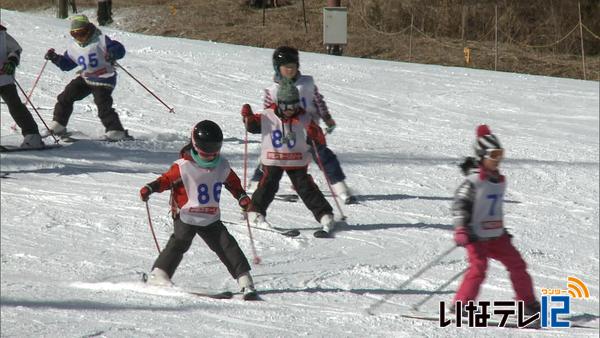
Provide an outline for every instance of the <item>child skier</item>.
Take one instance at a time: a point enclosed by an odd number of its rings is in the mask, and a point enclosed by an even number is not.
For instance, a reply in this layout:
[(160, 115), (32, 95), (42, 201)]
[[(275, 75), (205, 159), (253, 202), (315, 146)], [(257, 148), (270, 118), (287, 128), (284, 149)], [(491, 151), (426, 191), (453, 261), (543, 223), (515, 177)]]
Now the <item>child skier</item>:
[[(298, 50), (292, 47), (285, 46), (281, 46), (274, 51), (272, 60), (275, 73), (274, 78), (275, 83), (272, 87), (265, 89), (263, 101), (263, 109), (268, 109), (275, 102), (277, 102), (277, 91), (282, 79), (292, 79), (300, 94), (300, 100), (303, 108), (318, 126), (322, 118), (327, 126), (327, 133), (332, 133), (336, 126), (335, 122), (328, 110), (327, 105), (314, 82), (313, 77), (301, 74), (299, 70), (299, 57)], [(356, 199), (352, 195), (345, 182), (345, 175), (335, 154), (330, 150), (326, 144), (318, 144), (317, 150), (326, 174), (329, 179), (335, 194), (346, 204), (356, 203)], [(260, 165), (256, 169), (250, 183), (255, 186), (262, 176), (262, 171)], [(316, 162), (316, 156), (311, 145), (309, 150)]]
[(307, 166), (310, 161), (309, 154), (310, 145), (306, 141), (325, 145), (325, 138), (321, 129), (301, 107), (299, 92), (292, 80), (283, 79), (277, 90), (277, 104), (273, 103), (260, 114), (254, 114), (248, 104), (244, 105), (241, 113), (249, 133), (262, 133), (261, 156), (261, 162), (264, 174), (252, 196), (252, 206), (247, 215), (250, 222), (256, 225), (270, 227), (269, 223), (265, 221), (266, 210), (274, 198), (279, 186), (279, 182), (285, 170), (299, 196), (318, 222), (322, 225), (323, 229), (315, 233), (315, 237), (327, 237), (334, 228), (332, 208), (307, 172)]
[(124, 57), (125, 49), (122, 44), (106, 36), (94, 25), (88, 19), (85, 15), (77, 15), (72, 18), (70, 33), (74, 39), (63, 55), (57, 55), (54, 49), (49, 49), (45, 57), (64, 71), (69, 71), (80, 65), (79, 75), (66, 86), (63, 92), (59, 95), (54, 109), (53, 120), (50, 125), (50, 132), (60, 137), (66, 133), (66, 127), (73, 110), (74, 101), (79, 101), (92, 94), (98, 109), (98, 116), (105, 128), (105, 138), (110, 141), (118, 141), (131, 138), (124, 129), (118, 115), (113, 108), (112, 92), (116, 85), (117, 76), (113, 62)]
[[(477, 139), (474, 145), (476, 158), (468, 157), (461, 166), (466, 178), (456, 191), (452, 207), (453, 220), (455, 227), (454, 239), (457, 245), (465, 247), (468, 255), (469, 267), (455, 296), (453, 304), (460, 300), (464, 308), (468, 301), (475, 300), (479, 292), (481, 284), (485, 278), (489, 258), (498, 260), (507, 268), (517, 299), (524, 302), (526, 311), (530, 314), (540, 311), (540, 305), (534, 295), (532, 279), (526, 270), (526, 263), (511, 242), (511, 238), (504, 226), (503, 219), (503, 203), (506, 186), (505, 177), (499, 173), (499, 165), (504, 155), (504, 150), (501, 146), (499, 140), (490, 130), (487, 125), (480, 125), (477, 129)], [(451, 311), (455, 311), (456, 307), (452, 306)]]
[(184, 255), (189, 248), (196, 234), (200, 236), (225, 265), (232, 277), (237, 279), (246, 300), (258, 299), (250, 273), (250, 267), (243, 252), (220, 220), (220, 209), (219, 204), (222, 185), (237, 199), (240, 206), (245, 210), (251, 205), (251, 200), (246, 194), (237, 175), (231, 168), (229, 163), (220, 153), (223, 137), (220, 127), (212, 121), (205, 120), (196, 124), (192, 131), (191, 140), (180, 152), (180, 159), (174, 162), (170, 169), (157, 179), (141, 188), (140, 193), (142, 201), (147, 201), (152, 193), (171, 189), (171, 204), (174, 221), (174, 231), (167, 244), (154, 263), (152, 271), (148, 279), (148, 284), (172, 286), (171, 279)]
[(11, 116), (19, 127), (23, 136), (22, 148), (42, 148), (45, 146), (41, 138), (38, 127), (30, 112), (22, 102), (17, 92), (15, 81), (15, 70), (20, 62), (21, 47), (13, 37), (6, 32), (6, 28), (0, 24), (0, 96), (7, 105)]

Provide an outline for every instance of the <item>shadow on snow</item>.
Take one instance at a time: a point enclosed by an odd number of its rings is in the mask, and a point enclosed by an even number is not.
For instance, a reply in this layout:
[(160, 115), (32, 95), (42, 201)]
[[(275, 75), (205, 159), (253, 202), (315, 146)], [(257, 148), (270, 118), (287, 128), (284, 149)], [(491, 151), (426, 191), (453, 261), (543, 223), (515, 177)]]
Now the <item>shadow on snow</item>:
[(162, 306), (137, 305), (117, 304), (110, 304), (106, 303), (82, 300), (21, 300), (1, 298), (0, 303), (1, 307), (23, 307), (35, 309), (38, 308), (46, 308), (68, 310), (80, 310), (84, 309), (88, 310), (111, 311), (147, 310), (158, 311), (178, 311), (195, 308), (198, 306), (187, 306), (177, 305), (172, 307)]
[(397, 290), (383, 289), (352, 289), (330, 288), (313, 287), (315, 288), (291, 289), (280, 289), (264, 290), (260, 289), (259, 292), (262, 295), (274, 294), (295, 293), (349, 293), (360, 295), (371, 294), (398, 295), (409, 295), (452, 294), (456, 291), (441, 291), (435, 292), (426, 290), (406, 289)]

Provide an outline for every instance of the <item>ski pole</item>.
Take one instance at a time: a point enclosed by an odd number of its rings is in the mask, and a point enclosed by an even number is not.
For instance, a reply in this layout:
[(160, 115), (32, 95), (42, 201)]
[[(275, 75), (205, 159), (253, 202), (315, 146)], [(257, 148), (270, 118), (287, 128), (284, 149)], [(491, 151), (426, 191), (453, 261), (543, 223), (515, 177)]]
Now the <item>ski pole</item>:
[(157, 250), (160, 255), (161, 251), (161, 250), (155, 234), (151, 219), (148, 201), (145, 201), (145, 203), (147, 214), (149, 226), (150, 230), (156, 246)]
[[(425, 272), (438, 263), (445, 257), (450, 253), (455, 250), (458, 246), (454, 245), (443, 252), (418, 271), (412, 276), (407, 280), (400, 285), (396, 289), (400, 290), (404, 288), (417, 278), (421, 276)], [(386, 302), (393, 294), (388, 294), (378, 301), (370, 306), (367, 310), (367, 314), (368, 313), (372, 315), (374, 314), (374, 309), (378, 307), (382, 304)]]
[(247, 216), (246, 218), (246, 222), (250, 240), (252, 252), (253, 254), (253, 263), (258, 265), (259, 264), (261, 263), (261, 259), (257, 254), (256, 248), (254, 242), (252, 232), (250, 226), (250, 222)]
[[(245, 120), (245, 128), (244, 151), (244, 168), (243, 179), (244, 189), (246, 189), (247, 166), (248, 152), (248, 122), (246, 117)], [(261, 258), (257, 254), (250, 225), (250, 222), (246, 212), (246, 222), (250, 240), (253, 256), (253, 263), (257, 265), (261, 263)]]
[(161, 103), (168, 109), (170, 113), (174, 113), (174, 108), (169, 107), (169, 106), (154, 93), (128, 71), (121, 65), (118, 62), (114, 61), (114, 64), (124, 71), (125, 72), (133, 79), (139, 84), (155, 98)]
[(248, 150), (248, 137), (247, 124), (247, 120), (245, 123), (246, 131), (245, 129), (244, 148), (244, 154), (243, 173), (243, 185), (244, 189), (247, 189), (247, 170)]
[(343, 212), (338, 200), (336, 199), (337, 195), (335, 194), (331, 185), (330, 180), (326, 172), (317, 149), (315, 141), (311, 139), (312, 144), (315, 155), (316, 156), (318, 165), (324, 176), (326, 180), (329, 190), (332, 194), (333, 198), (341, 217), (341, 219), (343, 222), (346, 218), (346, 217)]
[[(44, 71), (49, 60), (45, 60), (44, 64), (43, 64), (42, 68), (38, 74), (34, 83), (27, 96), (28, 99), (31, 99), (33, 92), (37, 85), (41, 76)], [(16, 130), (16, 122), (11, 128), (11, 129)], [(27, 100), (25, 104), (27, 105), (29, 100)]]
[(54, 138), (56, 144), (60, 141), (54, 135), (42, 117), (29, 98), (21, 86), (16, 79), (14, 81), (23, 95), (24, 95), (27, 101), (36, 113), (43, 124), (49, 132), (52, 137)]
[(42, 68), (37, 76), (35, 81), (27, 96), (29, 100), (32, 96), (33, 92), (37, 85), (41, 77), (41, 76), (45, 69), (49, 61), (50, 60), (45, 60), (44, 64), (43, 64)]
[(419, 302), (414, 304), (411, 308), (416, 311), (419, 311), (419, 307), (421, 306), (435, 295), (457, 279), (465, 273), (468, 268), (468, 267), (462, 270), (449, 279), (448, 281), (443, 284), (435, 290), (430, 293), (426, 298)]

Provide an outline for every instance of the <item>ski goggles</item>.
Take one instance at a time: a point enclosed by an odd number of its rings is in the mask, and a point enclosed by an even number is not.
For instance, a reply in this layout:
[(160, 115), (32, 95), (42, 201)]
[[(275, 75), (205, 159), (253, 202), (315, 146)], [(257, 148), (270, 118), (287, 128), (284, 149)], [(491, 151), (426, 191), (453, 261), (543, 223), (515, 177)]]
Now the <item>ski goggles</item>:
[(89, 33), (89, 28), (85, 27), (83, 28), (78, 29), (74, 30), (71, 30), (70, 33), (73, 38), (78, 39), (85, 38)]
[(485, 154), (484, 157), (489, 159), (497, 161), (501, 160), (504, 156), (504, 149), (487, 149)]
[(300, 104), (299, 102), (291, 103), (280, 102), (279, 104), (278, 102), (278, 107), (281, 112), (287, 111), (289, 110), (293, 111), (297, 110), (300, 106)]

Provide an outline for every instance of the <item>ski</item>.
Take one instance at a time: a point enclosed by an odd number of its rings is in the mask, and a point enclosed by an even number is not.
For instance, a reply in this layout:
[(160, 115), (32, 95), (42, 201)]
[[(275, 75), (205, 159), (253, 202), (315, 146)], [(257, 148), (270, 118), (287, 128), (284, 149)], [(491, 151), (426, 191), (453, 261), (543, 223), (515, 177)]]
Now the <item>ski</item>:
[(288, 202), (296, 202), (299, 200), (299, 196), (295, 194), (276, 194), (274, 198), (276, 200), (278, 200)]
[(351, 205), (360, 204), (356, 196), (350, 196), (343, 201), (345, 205)]
[(300, 234), (299, 230), (295, 229), (285, 230), (287, 229), (275, 228), (264, 228), (251, 225), (250, 227), (258, 230), (272, 232), (288, 237), (295, 237), (300, 235)]
[[(259, 227), (252, 225), (250, 225), (251, 228), (263, 231), (273, 232), (288, 237), (295, 237), (299, 235), (300, 235), (300, 231), (297, 229), (293, 229), (271, 228), (267, 228)], [(221, 222), (226, 224), (241, 225), (240, 223), (239, 223), (228, 221), (221, 220)]]
[[(184, 289), (177, 287), (171, 287), (175, 290), (183, 292), (194, 296), (203, 297), (214, 299), (222, 299), (224, 300), (233, 298), (234, 294), (230, 291), (216, 292), (215, 293), (190, 290)], [(141, 276), (141, 281), (147, 286), (148, 274), (142, 271)]]
[(62, 145), (60, 144), (49, 144), (47, 145), (46, 145), (42, 148), (22, 148), (18, 146), (6, 145), (0, 145), (0, 153), (12, 152), (33, 151), (41, 151), (53, 149), (62, 147)]
[[(128, 131), (126, 131), (126, 137), (120, 140), (114, 140), (108, 139), (104, 136), (98, 137), (91, 137), (81, 132), (77, 131), (68, 131), (63, 134), (56, 136), (59, 140), (65, 143), (72, 143), (84, 140), (92, 141), (111, 142), (131, 141), (136, 139), (134, 137), (128, 134)], [(52, 136), (49, 134), (41, 136), (45, 138)]]
[(331, 236), (332, 235), (328, 232), (323, 230), (318, 230), (313, 233), (314, 237), (319, 238), (330, 238)]
[(262, 301), (263, 299), (259, 296), (257, 292), (251, 292), (243, 295), (243, 300), (248, 301)]
[(215, 293), (201, 292), (186, 290), (182, 290), (182, 291), (194, 296), (203, 297), (214, 299), (220, 299), (224, 300), (228, 299), (232, 299), (234, 295), (231, 291), (226, 291)]
[(69, 135), (64, 135), (60, 137), (60, 140), (66, 143), (72, 143), (84, 140), (102, 142), (115, 143), (127, 141), (132, 141), (136, 139), (132, 137), (133, 136), (128, 135), (124, 138), (120, 140), (113, 140), (102, 137), (98, 138), (87, 138), (81, 137), (83, 138), (76, 137)]
[(328, 232), (322, 229), (316, 230), (313, 234), (314, 237), (319, 238), (334, 238), (334, 232), (344, 227), (347, 227), (348, 225), (346, 221), (346, 217), (345, 216), (342, 218), (334, 221), (334, 228), (332, 229)]

